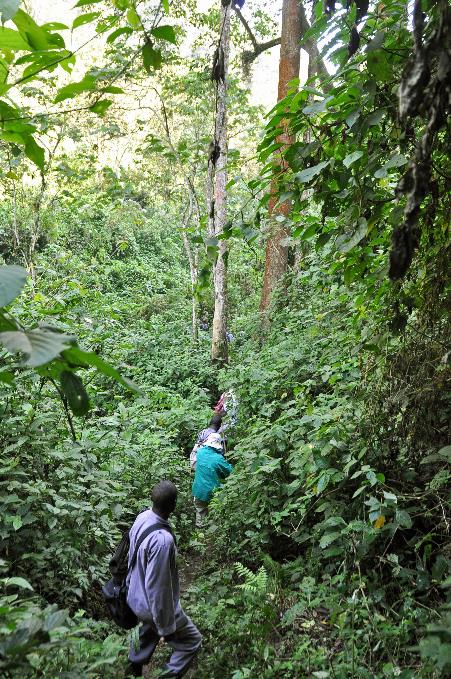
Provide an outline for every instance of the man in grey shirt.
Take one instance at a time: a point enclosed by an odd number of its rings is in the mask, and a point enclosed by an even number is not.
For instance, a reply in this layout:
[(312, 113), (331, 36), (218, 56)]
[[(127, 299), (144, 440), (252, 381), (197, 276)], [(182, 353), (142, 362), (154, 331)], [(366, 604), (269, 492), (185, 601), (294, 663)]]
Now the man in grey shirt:
[(160, 677), (169, 678), (183, 677), (200, 648), (202, 636), (190, 619), (183, 611), (180, 604), (180, 588), (176, 561), (177, 551), (168, 518), (175, 508), (177, 497), (177, 489), (171, 481), (161, 481), (152, 490), (152, 509), (139, 513), (130, 531), (129, 560), (133, 554), (138, 538), (148, 527), (157, 524), (162, 528), (154, 531), (144, 540), (139, 548), (135, 565), (128, 575), (127, 603), (142, 623), (139, 634), (140, 642), (137, 650), (132, 643), (129, 655), (130, 663), (130, 672), (135, 676), (142, 676), (143, 665), (148, 663), (160, 639), (163, 638), (174, 650)]

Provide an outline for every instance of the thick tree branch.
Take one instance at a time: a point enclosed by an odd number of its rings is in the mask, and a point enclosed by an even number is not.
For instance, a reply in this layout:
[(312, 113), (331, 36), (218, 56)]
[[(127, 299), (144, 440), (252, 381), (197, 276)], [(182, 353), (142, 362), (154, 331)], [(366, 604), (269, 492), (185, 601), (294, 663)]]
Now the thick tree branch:
[[(257, 59), (259, 55), (275, 46), (280, 45), (281, 41), (280, 37), (261, 43), (258, 42), (249, 24), (239, 8), (234, 5), (233, 7), (247, 34), (253, 46), (253, 51), (249, 50), (244, 51), (242, 57), (243, 64), (246, 69), (249, 69), (251, 63)], [(324, 62), (320, 54), (315, 41), (309, 38), (301, 47), (308, 53), (314, 65), (315, 72), (320, 76), (328, 76), (329, 74)], [(299, 10), (300, 32), (301, 39), (310, 28), (310, 24), (307, 18), (303, 2), (298, 3)]]

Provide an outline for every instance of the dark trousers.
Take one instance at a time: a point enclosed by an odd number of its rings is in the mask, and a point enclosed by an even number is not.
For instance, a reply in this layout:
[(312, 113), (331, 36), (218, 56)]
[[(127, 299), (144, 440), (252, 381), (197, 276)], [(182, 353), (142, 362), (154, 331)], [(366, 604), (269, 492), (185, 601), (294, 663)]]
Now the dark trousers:
[[(173, 650), (172, 654), (165, 668), (171, 676), (181, 677), (185, 674), (200, 648), (202, 639), (201, 635), (189, 617), (183, 614), (177, 622), (177, 626), (176, 631), (165, 640)], [(139, 647), (136, 651), (133, 644), (130, 649), (129, 658), (132, 663), (143, 665), (148, 663), (160, 639), (160, 636), (157, 631), (155, 625), (151, 622), (146, 621), (141, 624), (139, 632)]]

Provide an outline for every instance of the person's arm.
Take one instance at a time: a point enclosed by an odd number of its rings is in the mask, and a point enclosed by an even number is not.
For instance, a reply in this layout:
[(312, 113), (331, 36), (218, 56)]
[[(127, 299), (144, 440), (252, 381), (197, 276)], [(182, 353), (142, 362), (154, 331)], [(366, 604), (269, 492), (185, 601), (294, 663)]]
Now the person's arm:
[(146, 568), (145, 581), (145, 588), (148, 600), (150, 614), (157, 628), (159, 636), (166, 636), (175, 632), (176, 626), (171, 573), (171, 565), (175, 557), (173, 544), (163, 544), (159, 543), (152, 548), (148, 554), (148, 560)]
[(222, 459), (218, 461), (218, 473), (220, 477), (224, 479), (228, 477), (232, 471), (233, 470), (233, 466), (223, 458)]

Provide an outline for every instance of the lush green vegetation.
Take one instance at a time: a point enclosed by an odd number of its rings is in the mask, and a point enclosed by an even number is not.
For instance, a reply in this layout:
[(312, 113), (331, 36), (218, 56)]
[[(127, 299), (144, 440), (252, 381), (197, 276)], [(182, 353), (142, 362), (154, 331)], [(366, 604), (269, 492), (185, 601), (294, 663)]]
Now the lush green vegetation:
[[(334, 74), (297, 83), (265, 120), (247, 92), (239, 61), (246, 34), (236, 21), (229, 93), (228, 223), (219, 239), (208, 234), (204, 192), (215, 103), (207, 42), (217, 40), (219, 5), (203, 15), (191, 3), (79, 2), (73, 29), (92, 28), (104, 40), (101, 59), (81, 78), (69, 74), (79, 51), (65, 46), (57, 6), (53, 24), (38, 25), (16, 0), (0, 0), (0, 110), (0, 457), (0, 674), (9, 677), (124, 677), (128, 639), (106, 617), (98, 584), (107, 578), (107, 560), (122, 530), (148, 501), (150, 487), (160, 478), (172, 478), (181, 493), (173, 521), (179, 544), (185, 607), (204, 635), (204, 647), (192, 676), (205, 679), (228, 677), (439, 678), (451, 671), (449, 351), (449, 132), (444, 125), (450, 77), (446, 43), (451, 21), (446, 3), (431, 0), (413, 8), (394, 1), (368, 8), (359, 3), (340, 9), (315, 3), (312, 25), (303, 39), (317, 41)], [(218, 394), (231, 387), (239, 399), (239, 419), (227, 442), (234, 471), (215, 500), (205, 532), (195, 532), (188, 456), (197, 432), (204, 427)], [(264, 320), (260, 313), (270, 181), (274, 198), (290, 202), (290, 214), (276, 217), (288, 233), (289, 266)], [(211, 274), (221, 239), (228, 242), (228, 328), (233, 334), (228, 365), (210, 363), (211, 326), (214, 304)], [(248, 3), (258, 41), (270, 39), (278, 28), (259, 2)], [(295, 140), (287, 146), (276, 140), (286, 124)], [(187, 38), (193, 54), (180, 47)], [(422, 78), (408, 78), (410, 67)]]

